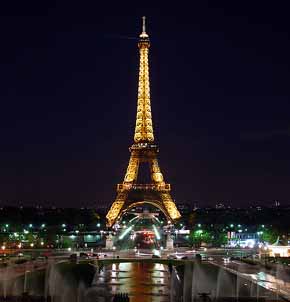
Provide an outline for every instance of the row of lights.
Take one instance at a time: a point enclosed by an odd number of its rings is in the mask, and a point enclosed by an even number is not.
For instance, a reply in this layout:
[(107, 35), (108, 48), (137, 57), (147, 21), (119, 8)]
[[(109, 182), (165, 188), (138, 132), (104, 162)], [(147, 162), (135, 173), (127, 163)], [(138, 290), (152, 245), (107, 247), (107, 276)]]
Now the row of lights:
[[(22, 243), (20, 243), (16, 246), (19, 248), (22, 248)], [(5, 244), (4, 246), (3, 244), (1, 247), (2, 250), (5, 250), (6, 248)], [(30, 247), (32, 247), (33, 248), (35, 244), (34, 243), (30, 243)], [(40, 244), (42, 247), (44, 244), (44, 243), (42, 240)]]
[[(228, 226), (232, 228), (236, 226), (234, 224), (230, 224), (230, 225)], [(241, 224), (237, 224), (238, 229), (239, 228), (243, 226)], [(260, 226), (263, 228), (265, 228), (265, 225), (263, 224)], [(200, 222), (199, 224), (197, 224), (198, 227), (202, 227), (201, 226)]]
[[(28, 228), (33, 228), (33, 224), (30, 223), (28, 226)], [(46, 227), (46, 224), (42, 223), (44, 224), (40, 224), (42, 225), (39, 227), (44, 228)], [(64, 228), (66, 227), (66, 224), (64, 223), (60, 226)], [(5, 224), (4, 226), (5, 228), (9, 228), (9, 224)], [(99, 227), (102, 225), (99, 223), (97, 223), (96, 226)]]

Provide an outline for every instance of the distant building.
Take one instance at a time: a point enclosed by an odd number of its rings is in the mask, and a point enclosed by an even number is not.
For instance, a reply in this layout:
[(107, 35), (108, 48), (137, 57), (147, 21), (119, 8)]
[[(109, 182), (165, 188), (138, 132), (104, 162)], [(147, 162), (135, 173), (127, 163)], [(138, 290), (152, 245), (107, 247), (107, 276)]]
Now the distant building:
[(228, 237), (229, 241), (228, 242), (228, 246), (233, 247), (252, 248), (258, 244), (259, 242), (259, 237), (257, 233), (236, 232), (228, 232)]
[(268, 251), (268, 255), (271, 257), (290, 257), (290, 245), (285, 245), (280, 242), (279, 237), (276, 242), (274, 244), (266, 246), (266, 251)]

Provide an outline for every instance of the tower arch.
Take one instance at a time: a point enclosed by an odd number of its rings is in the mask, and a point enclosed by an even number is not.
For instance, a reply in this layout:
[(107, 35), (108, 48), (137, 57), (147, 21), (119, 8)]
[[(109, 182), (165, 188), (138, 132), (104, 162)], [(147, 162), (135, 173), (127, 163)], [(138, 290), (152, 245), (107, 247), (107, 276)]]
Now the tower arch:
[(166, 217), (167, 221), (173, 222), (171, 218), (164, 207), (163, 206), (161, 202), (157, 200), (155, 201), (149, 201), (143, 200), (145, 201), (141, 201), (133, 202), (130, 204), (125, 208), (123, 210), (118, 217), (117, 220), (119, 220), (128, 212), (133, 208), (141, 205), (148, 204), (149, 204), (160, 210), (164, 215)]

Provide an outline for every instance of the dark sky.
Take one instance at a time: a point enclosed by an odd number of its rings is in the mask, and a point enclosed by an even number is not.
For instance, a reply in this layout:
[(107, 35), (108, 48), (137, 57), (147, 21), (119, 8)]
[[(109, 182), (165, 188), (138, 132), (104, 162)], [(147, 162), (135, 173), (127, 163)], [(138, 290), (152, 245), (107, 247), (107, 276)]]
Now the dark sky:
[(148, 32), (151, 38), (150, 67), (152, 106), (155, 132), (160, 148), (160, 164), (167, 182), (172, 184), (174, 198), (181, 203), (199, 201), (200, 205), (213, 204), (223, 199), (234, 205), (247, 205), (255, 201), (268, 205), (277, 199), (285, 203), (290, 200), (290, 148), (289, 55), (290, 51), (288, 10), (285, 2), (248, 1), (192, 1), (191, 6), (176, 2), (170, 7), (157, 1), (153, 6), (145, 2), (136, 2), (136, 8), (119, 0), (120, 8), (110, 1), (107, 5), (99, 1), (57, 2), (6, 1), (10, 3), (1, 7), (0, 30), (0, 95), (1, 99), (0, 122), (0, 203), (29, 205), (34, 204), (81, 207), (114, 200), (116, 183), (122, 181), (129, 158), (128, 146), (132, 144), (135, 120), (138, 70), (138, 51), (135, 37), (139, 36), (142, 14), (148, 17)]

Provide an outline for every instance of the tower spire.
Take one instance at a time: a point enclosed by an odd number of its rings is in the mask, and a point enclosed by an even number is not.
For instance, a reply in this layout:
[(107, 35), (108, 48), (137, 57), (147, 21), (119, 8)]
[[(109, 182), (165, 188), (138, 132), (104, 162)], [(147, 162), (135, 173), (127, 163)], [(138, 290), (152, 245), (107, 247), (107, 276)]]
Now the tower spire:
[(146, 30), (146, 18), (144, 15), (142, 18), (142, 31), (141, 35), (145, 36), (146, 35), (147, 37)]
[(142, 17), (143, 21), (142, 26), (142, 32), (139, 37), (139, 41), (138, 44), (140, 57), (139, 68), (138, 98), (137, 107), (136, 123), (135, 130), (134, 139), (135, 143), (144, 142), (153, 142), (154, 140), (151, 111), (150, 93), (149, 70), (148, 58), (150, 43), (149, 37), (146, 32), (145, 17)]

